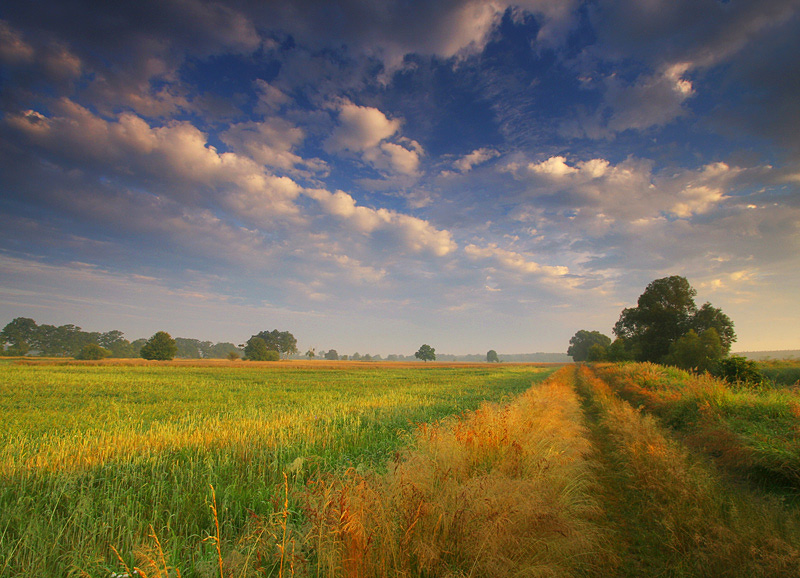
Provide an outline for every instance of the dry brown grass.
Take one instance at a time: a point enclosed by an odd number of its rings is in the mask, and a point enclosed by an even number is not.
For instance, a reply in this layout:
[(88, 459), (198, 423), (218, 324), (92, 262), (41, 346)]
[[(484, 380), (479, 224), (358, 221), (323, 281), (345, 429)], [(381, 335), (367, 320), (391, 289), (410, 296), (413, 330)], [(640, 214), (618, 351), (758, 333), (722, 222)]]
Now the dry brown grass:
[(327, 479), (312, 486), (307, 496), (308, 515), (313, 524), (311, 545), (316, 552), (318, 575), (352, 578), (410, 576), (570, 576), (595, 562), (603, 537), (593, 520), (599, 512), (589, 493), (593, 478), (589, 456), (592, 450), (586, 436), (577, 399), (564, 371), (540, 386), (534, 388), (507, 406), (488, 405), (455, 421), (419, 428), (411, 448), (395, 461), (384, 476), (349, 472), (344, 480)]

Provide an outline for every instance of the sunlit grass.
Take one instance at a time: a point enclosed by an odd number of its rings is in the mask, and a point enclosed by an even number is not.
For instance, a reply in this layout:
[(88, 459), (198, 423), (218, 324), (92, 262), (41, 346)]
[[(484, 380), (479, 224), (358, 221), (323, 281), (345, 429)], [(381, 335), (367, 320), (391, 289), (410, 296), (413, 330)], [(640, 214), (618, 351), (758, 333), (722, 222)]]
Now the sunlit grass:
[(595, 521), (600, 514), (592, 496), (594, 481), (591, 458), (592, 448), (582, 424), (582, 415), (568, 372), (562, 371), (509, 404), (488, 404), (455, 420), (418, 428), (408, 449), (381, 475), (352, 472), (343, 478), (325, 479), (311, 488), (306, 497), (312, 521), (316, 571), (317, 576), (365, 577), (494, 576), (579, 576), (601, 564), (606, 536)]
[(789, 388), (754, 388), (743, 386), (733, 386), (709, 376), (695, 376), (677, 369), (648, 364), (631, 364), (623, 366), (605, 365), (597, 367), (598, 374), (611, 384), (618, 394), (636, 406), (640, 405), (657, 416), (666, 424), (682, 432), (689, 442), (717, 458), (724, 465), (749, 475), (769, 478), (771, 482), (800, 488), (800, 392)]
[[(254, 521), (268, 519), (280, 510), (284, 470), (292, 487), (302, 485), (312, 473), (343, 471), (349, 468), (382, 467), (404, 441), (401, 433), (452, 414), (475, 409), (482, 401), (508, 399), (526, 389), (538, 372), (549, 371), (529, 366), (382, 366), (306, 364), (70, 364), (0, 366), (0, 410), (4, 426), (0, 434), (0, 576), (106, 576), (120, 567), (112, 546), (133, 566), (133, 553), (159, 537), (168, 566), (197, 570), (195, 576), (214, 566), (217, 555), (206, 537), (214, 535), (214, 518), (208, 506), (210, 485), (215, 486), (222, 546), (232, 552), (250, 539)], [(273, 560), (253, 560), (249, 567), (271, 567)]]

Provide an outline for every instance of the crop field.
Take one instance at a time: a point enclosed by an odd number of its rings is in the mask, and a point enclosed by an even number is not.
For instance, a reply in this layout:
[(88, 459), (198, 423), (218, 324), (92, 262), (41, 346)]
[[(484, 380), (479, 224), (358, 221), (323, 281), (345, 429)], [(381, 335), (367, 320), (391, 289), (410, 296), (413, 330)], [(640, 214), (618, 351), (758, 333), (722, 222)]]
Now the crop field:
[(216, 363), (141, 363), (103, 364), (1, 364), (3, 425), (0, 464), (0, 576), (77, 576), (208, 577), (293, 576), (313, 578), (546, 576), (551, 577), (795, 577), (800, 575), (800, 394), (794, 387), (750, 389), (650, 364), (549, 367), (503, 364)]

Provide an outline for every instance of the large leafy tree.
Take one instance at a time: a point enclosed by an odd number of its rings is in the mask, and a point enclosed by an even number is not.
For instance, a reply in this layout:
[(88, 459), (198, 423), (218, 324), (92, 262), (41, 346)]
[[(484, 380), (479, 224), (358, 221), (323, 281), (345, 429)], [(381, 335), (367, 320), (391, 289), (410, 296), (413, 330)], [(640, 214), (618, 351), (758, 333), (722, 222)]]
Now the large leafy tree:
[(270, 350), (267, 344), (263, 338), (256, 336), (252, 336), (245, 345), (244, 351), (245, 359), (252, 361), (265, 361), (269, 359), (271, 351), (277, 353), (277, 350)]
[(434, 361), (436, 358), (435, 349), (429, 345), (423, 344), (415, 354), (415, 357), (426, 362), (429, 361)]
[(589, 353), (593, 346), (597, 346), (596, 351), (599, 347), (604, 351), (611, 345), (611, 339), (598, 331), (579, 330), (570, 340), (570, 345), (566, 353), (571, 356), (575, 362), (585, 361), (589, 360)]
[(0, 344), (9, 348), (4, 352), (8, 355), (25, 355), (31, 348), (32, 342), (35, 338), (38, 327), (36, 323), (33, 319), (20, 317), (13, 320), (5, 326), (0, 334)]
[(296, 338), (289, 331), (280, 331), (275, 329), (271, 331), (262, 331), (254, 336), (263, 339), (269, 350), (278, 351), (281, 355), (286, 356), (296, 354), (298, 351)]
[(177, 353), (177, 346), (175, 341), (168, 332), (160, 331), (155, 334), (141, 347), (140, 354), (142, 358), (150, 360), (170, 360), (174, 358)]
[[(639, 298), (636, 307), (624, 309), (614, 328), (614, 334), (624, 342), (627, 349), (634, 352), (637, 360), (661, 363), (668, 362), (671, 348), (677, 341), (693, 330), (698, 337), (713, 327), (720, 339), (721, 353), (726, 353), (736, 338), (732, 321), (724, 313), (707, 303), (699, 311), (694, 300), (696, 291), (683, 276), (670, 276), (651, 282)], [(685, 346), (689, 342), (684, 342), (681, 346)]]

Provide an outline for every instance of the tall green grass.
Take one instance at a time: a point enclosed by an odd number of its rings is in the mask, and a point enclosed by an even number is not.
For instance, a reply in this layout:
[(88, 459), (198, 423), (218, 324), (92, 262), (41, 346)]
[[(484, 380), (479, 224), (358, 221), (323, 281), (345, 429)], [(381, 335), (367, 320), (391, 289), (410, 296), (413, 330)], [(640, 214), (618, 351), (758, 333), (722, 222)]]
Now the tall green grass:
[(606, 506), (615, 513), (612, 529), (617, 530), (620, 566), (614, 576), (731, 577), (793, 578), (800, 575), (800, 525), (793, 510), (787, 511), (779, 500), (726, 482), (714, 467), (675, 438), (650, 415), (639, 411), (617, 396), (607, 382), (598, 378), (587, 368), (580, 369), (579, 389), (595, 418), (598, 443), (605, 466)]
[(728, 467), (762, 482), (800, 489), (800, 392), (785, 388), (754, 388), (743, 386), (733, 386), (708, 376), (696, 376), (680, 370), (651, 364), (629, 364), (625, 365), (601, 365), (597, 367), (597, 374), (608, 382), (621, 397), (636, 406), (640, 406), (657, 416), (667, 425), (681, 432), (689, 443), (702, 449)]
[[(291, 486), (302, 486), (313, 472), (382, 467), (416, 425), (477, 408), (483, 401), (509, 399), (529, 387), (531, 380), (550, 371), (540, 368), (511, 366), (445, 367), (340, 366), (238, 364), (207, 366), (146, 365), (142, 366), (84, 365), (31, 366), (0, 365), (0, 413), (4, 422), (0, 437), (0, 576), (73, 576), (106, 577), (121, 568), (112, 546), (132, 568), (136, 551), (143, 552), (157, 535), (169, 565), (183, 569), (183, 576), (214, 575), (218, 556), (211, 537), (218, 521), (223, 550), (233, 559), (252, 549), (254, 526), (283, 510), (284, 471)], [(274, 559), (249, 560), (242, 576), (270, 571)], [(209, 509), (211, 485), (215, 488), (218, 517)], [(274, 536), (260, 535), (258, 540), (274, 540)]]

